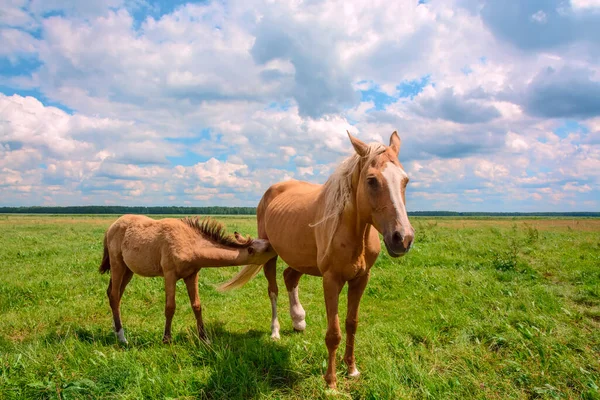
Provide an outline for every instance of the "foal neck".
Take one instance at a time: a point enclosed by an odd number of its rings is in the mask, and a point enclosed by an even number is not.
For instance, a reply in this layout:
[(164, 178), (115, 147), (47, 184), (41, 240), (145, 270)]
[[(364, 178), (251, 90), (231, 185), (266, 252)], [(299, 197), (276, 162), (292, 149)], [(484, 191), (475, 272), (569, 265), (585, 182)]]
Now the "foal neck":
[(242, 249), (236, 248), (231, 248), (220, 245), (209, 244), (208, 247), (205, 242), (194, 249), (192, 261), (200, 267), (216, 267), (240, 265), (246, 263), (247, 254), (245, 257), (242, 253)]

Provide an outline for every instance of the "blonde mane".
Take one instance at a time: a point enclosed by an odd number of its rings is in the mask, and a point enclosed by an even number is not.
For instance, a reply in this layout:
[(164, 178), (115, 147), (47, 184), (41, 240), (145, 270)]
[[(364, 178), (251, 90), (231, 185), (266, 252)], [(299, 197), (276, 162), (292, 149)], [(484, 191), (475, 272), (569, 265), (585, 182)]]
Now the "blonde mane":
[(355, 152), (340, 164), (329, 178), (324, 185), (323, 190), (325, 205), (322, 218), (317, 222), (310, 224), (310, 227), (314, 227), (323, 223), (331, 219), (328, 229), (328, 247), (340, 222), (340, 218), (343, 211), (346, 206), (352, 199), (353, 190), (352, 185), (352, 178), (355, 171), (360, 165), (361, 161), (364, 161), (363, 165), (367, 165), (377, 156), (385, 152), (386, 147), (379, 143), (370, 143), (367, 149), (367, 153), (362, 157)]
[(252, 245), (253, 241), (249, 236), (241, 241), (232, 235), (228, 235), (226, 232), (225, 226), (220, 222), (209, 217), (202, 219), (195, 217), (191, 218), (187, 217), (181, 219), (181, 221), (209, 240), (227, 247), (238, 248), (246, 248)]

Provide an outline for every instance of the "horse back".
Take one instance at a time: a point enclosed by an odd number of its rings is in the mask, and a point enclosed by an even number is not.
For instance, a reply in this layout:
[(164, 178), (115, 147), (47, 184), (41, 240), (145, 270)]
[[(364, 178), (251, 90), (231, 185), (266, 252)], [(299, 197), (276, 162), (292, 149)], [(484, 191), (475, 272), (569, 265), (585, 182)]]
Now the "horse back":
[(164, 248), (166, 243), (164, 239), (164, 223), (142, 215), (124, 215), (112, 224), (107, 233), (107, 239), (109, 250), (111, 256), (123, 261), (128, 268), (138, 275), (147, 276), (159, 276), (163, 275), (161, 264)]

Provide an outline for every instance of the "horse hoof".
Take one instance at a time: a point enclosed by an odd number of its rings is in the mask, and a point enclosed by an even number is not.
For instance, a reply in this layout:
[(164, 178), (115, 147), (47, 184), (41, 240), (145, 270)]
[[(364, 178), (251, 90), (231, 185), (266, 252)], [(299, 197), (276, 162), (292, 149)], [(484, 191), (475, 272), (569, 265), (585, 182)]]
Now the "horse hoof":
[(163, 344), (170, 344), (172, 342), (172, 338), (169, 336), (170, 337), (164, 336), (162, 340)]
[(360, 372), (356, 368), (352, 371), (349, 371), (348, 376), (350, 378), (356, 379), (357, 378), (360, 376)]
[(331, 374), (333, 375), (323, 375), (323, 377), (327, 386), (328, 389), (335, 390), (337, 389), (337, 379), (335, 374)]
[(280, 338), (280, 334), (277, 332), (273, 333), (272, 332), (271, 339), (274, 340), (279, 340)]
[(206, 337), (203, 337), (199, 339), (203, 342), (203, 343), (207, 345), (211, 345), (212, 343), (210, 339)]
[(326, 378), (326, 385), (327, 385), (326, 389), (326, 393), (329, 394), (338, 394), (337, 385), (337, 384), (336, 380), (330, 381), (329, 382)]
[(293, 324), (293, 329), (297, 332), (303, 332), (306, 328), (306, 321), (304, 320), (297, 322), (294, 321)]
[(117, 332), (116, 333), (117, 337), (119, 342), (122, 344), (128, 344), (128, 342), (126, 338), (125, 337), (123, 328), (122, 328)]

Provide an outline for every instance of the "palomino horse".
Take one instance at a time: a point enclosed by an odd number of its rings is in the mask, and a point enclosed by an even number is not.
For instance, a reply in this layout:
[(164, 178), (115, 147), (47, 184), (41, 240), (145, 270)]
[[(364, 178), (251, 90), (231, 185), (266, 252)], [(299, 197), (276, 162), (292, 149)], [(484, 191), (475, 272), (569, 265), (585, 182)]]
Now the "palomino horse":
[[(359, 376), (354, 355), (354, 340), (357, 327), (359, 303), (369, 278), (370, 270), (380, 251), (379, 231), (383, 236), (385, 245), (390, 256), (397, 257), (409, 251), (415, 235), (408, 218), (405, 205), (405, 190), (409, 179), (398, 159), (401, 141), (396, 132), (391, 135), (389, 147), (377, 143), (366, 144), (347, 133), (356, 152), (340, 165), (324, 185), (320, 185), (297, 181), (288, 181), (275, 184), (266, 191), (257, 208), (258, 233), (260, 238), (268, 239), (277, 253), (289, 266), (283, 273), (290, 301), (290, 312), (295, 330), (305, 330), (305, 312), (298, 299), (298, 281), (303, 274), (322, 276), (328, 323), (325, 341), (329, 352), (327, 372), (324, 377), (329, 387), (336, 388), (336, 375), (335, 354), (341, 339), (338, 315), (338, 300), (341, 289), (348, 282), (348, 309), (346, 321), (346, 350), (344, 359), (351, 377)], [(278, 294), (275, 256), (264, 265), (272, 307), (272, 338), (279, 339), (279, 326), (276, 303)], [(242, 286), (260, 270), (260, 265), (246, 266), (230, 281), (221, 286), (222, 291)]]
[(107, 292), (113, 316), (114, 328), (120, 342), (127, 343), (121, 323), (120, 312), (120, 302), (124, 292), (134, 273), (146, 277), (163, 276), (165, 281), (166, 302), (165, 311), (166, 320), (163, 341), (168, 343), (171, 339), (171, 324), (175, 309), (176, 282), (180, 279), (184, 280), (196, 320), (199, 337), (206, 340), (198, 291), (198, 273), (201, 268), (231, 266), (250, 264), (263, 264), (276, 255), (267, 239), (242, 238), (237, 232), (235, 237), (226, 235), (223, 225), (212, 219), (199, 220), (195, 218), (176, 219), (168, 218), (156, 220), (140, 215), (124, 215), (114, 222), (107, 230), (104, 240), (104, 255), (99, 270), (102, 274), (109, 270), (111, 276)]

